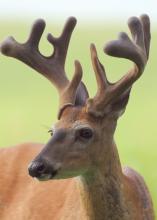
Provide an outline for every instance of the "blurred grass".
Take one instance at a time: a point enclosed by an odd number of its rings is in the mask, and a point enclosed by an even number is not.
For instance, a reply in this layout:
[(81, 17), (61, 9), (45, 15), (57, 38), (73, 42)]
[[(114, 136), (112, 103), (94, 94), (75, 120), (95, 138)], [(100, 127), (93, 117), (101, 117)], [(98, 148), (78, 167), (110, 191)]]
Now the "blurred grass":
[[(1, 121), (0, 132), (1, 136), (0, 141), (0, 147), (7, 146), (26, 141), (46, 142), (49, 137), (47, 131), (51, 125), (56, 120), (58, 101), (58, 95), (56, 91), (47, 80), (25, 65), (14, 59), (0, 56), (0, 96), (1, 106), (0, 123)], [(152, 29), (152, 40), (150, 58), (145, 72), (141, 78), (134, 86), (126, 112), (119, 122), (115, 137), (119, 151), (122, 164), (126, 164), (134, 168), (143, 175), (148, 185), (152, 195), (156, 212), (157, 214), (157, 174), (155, 170), (157, 157), (157, 138), (156, 134), (157, 128), (157, 119), (156, 115), (157, 109), (157, 86), (157, 67), (156, 60), (157, 40), (157, 30)], [(94, 75), (91, 64), (89, 49), (89, 43), (93, 42), (96, 43), (97, 49), (102, 62), (105, 66), (108, 77), (111, 81), (115, 81), (127, 71), (131, 64), (129, 61), (108, 57), (103, 54), (102, 47), (106, 41), (116, 38), (118, 32), (128, 30), (124, 22), (123, 26), (117, 25), (102, 24), (92, 26), (86, 25), (82, 26), (78, 24), (72, 38), (68, 54), (68, 58), (66, 64), (66, 69), (70, 77), (74, 70), (73, 59), (79, 59), (83, 66), (84, 74), (83, 79), (89, 90), (91, 96), (95, 95), (96, 85)], [(1, 27), (0, 40), (11, 34), (20, 42), (24, 42), (29, 31), (30, 21), (24, 23), (4, 22), (0, 24)], [(51, 54), (51, 48), (43, 36), (40, 46), (40, 50), (46, 55)], [(45, 32), (53, 32), (56, 36), (60, 33), (62, 25), (49, 24)]]

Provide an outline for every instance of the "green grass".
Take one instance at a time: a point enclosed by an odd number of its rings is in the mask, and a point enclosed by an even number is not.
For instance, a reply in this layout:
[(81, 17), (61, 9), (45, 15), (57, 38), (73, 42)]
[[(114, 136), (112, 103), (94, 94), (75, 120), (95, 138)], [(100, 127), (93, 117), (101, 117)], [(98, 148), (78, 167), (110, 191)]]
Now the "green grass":
[[(1, 136), (0, 141), (0, 146), (2, 147), (28, 141), (45, 142), (50, 138), (47, 130), (56, 119), (58, 102), (58, 94), (48, 81), (31, 69), (18, 61), (14, 59), (0, 56), (0, 96), (1, 106), (0, 123), (1, 121), (0, 132)], [(156, 62), (157, 40), (157, 34), (156, 30), (152, 30), (152, 39), (150, 59), (144, 74), (138, 82), (134, 85), (128, 106), (124, 115), (119, 121), (115, 137), (119, 151), (122, 164), (126, 164), (134, 168), (143, 175), (148, 185), (152, 195), (156, 212), (157, 214), (157, 175), (156, 171), (157, 159), (157, 138), (156, 134), (157, 128), (157, 119), (156, 115), (157, 109), (157, 86), (157, 66)], [(108, 57), (103, 54), (102, 47), (106, 41), (116, 38), (118, 31), (127, 30), (124, 22), (123, 27), (119, 25), (115, 26), (107, 25), (94, 25), (90, 27), (88, 25), (82, 27), (78, 25), (74, 33), (70, 46), (66, 65), (66, 69), (70, 77), (74, 70), (73, 59), (79, 59), (83, 65), (84, 73), (83, 79), (89, 90), (92, 97), (96, 91), (96, 85), (94, 75), (91, 64), (89, 49), (89, 42), (95, 42), (100, 56), (101, 60), (105, 65), (108, 77), (111, 81), (115, 81), (126, 72), (132, 63), (119, 59)], [(16, 37), (19, 41), (23, 42), (26, 38), (29, 28), (30, 23), (23, 24), (2, 22), (1, 27), (0, 40), (11, 34)], [(40, 47), (41, 51), (47, 55), (51, 53), (49, 45), (43, 38)], [(53, 32), (58, 35), (60, 28), (58, 30), (55, 25), (49, 25), (46, 31), (54, 30)], [(57, 25), (60, 27), (63, 25)]]

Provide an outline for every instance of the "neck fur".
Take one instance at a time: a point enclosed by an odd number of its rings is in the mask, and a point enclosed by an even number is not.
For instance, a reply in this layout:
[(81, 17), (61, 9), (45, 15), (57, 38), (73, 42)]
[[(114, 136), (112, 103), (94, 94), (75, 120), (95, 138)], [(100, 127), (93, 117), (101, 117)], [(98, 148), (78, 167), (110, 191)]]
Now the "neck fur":
[(82, 203), (83, 209), (85, 210), (86, 220), (119, 220), (128, 219), (127, 215), (127, 209), (125, 203), (123, 192), (123, 186), (122, 179), (123, 177), (121, 167), (117, 150), (114, 144), (111, 148), (110, 152), (107, 152), (108, 157), (103, 161), (99, 165), (94, 171), (90, 171), (83, 176), (79, 177), (78, 184), (81, 196)]

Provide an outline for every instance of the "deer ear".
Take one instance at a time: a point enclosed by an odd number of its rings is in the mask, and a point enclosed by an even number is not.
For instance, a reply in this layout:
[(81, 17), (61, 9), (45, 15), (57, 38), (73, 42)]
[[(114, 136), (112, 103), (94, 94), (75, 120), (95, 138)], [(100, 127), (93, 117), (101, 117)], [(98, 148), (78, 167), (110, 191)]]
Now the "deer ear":
[(130, 89), (124, 92), (123, 94), (110, 104), (110, 111), (117, 115), (119, 117), (124, 113), (129, 99), (131, 88)]

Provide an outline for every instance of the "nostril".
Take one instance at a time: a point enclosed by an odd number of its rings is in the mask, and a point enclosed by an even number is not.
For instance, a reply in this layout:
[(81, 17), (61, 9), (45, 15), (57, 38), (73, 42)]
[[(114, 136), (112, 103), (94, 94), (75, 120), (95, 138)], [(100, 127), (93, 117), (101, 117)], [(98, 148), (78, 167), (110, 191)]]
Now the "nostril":
[(38, 177), (46, 171), (46, 167), (43, 162), (40, 162), (34, 161), (29, 165), (28, 170), (29, 174), (33, 177)]
[(38, 173), (43, 173), (45, 170), (46, 169), (44, 164), (40, 163), (42, 164), (38, 164), (37, 169)]

